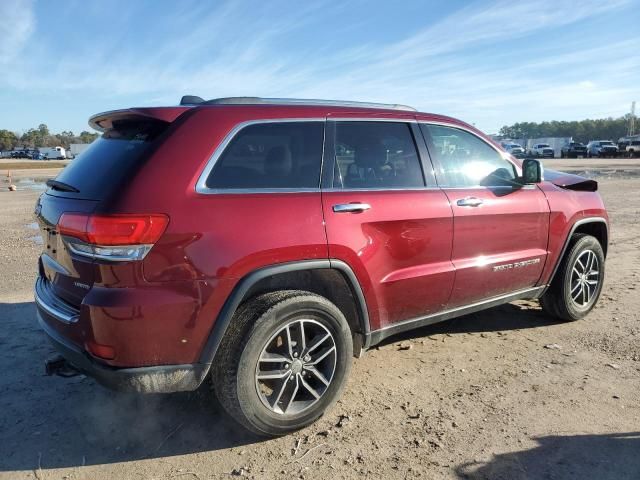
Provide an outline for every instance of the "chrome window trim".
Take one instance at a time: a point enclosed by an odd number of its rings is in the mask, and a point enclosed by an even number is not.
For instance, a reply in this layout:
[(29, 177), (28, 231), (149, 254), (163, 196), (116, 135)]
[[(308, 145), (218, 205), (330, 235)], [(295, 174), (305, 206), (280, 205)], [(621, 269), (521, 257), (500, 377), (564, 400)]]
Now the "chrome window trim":
[(257, 194), (268, 193), (287, 193), (320, 192), (320, 176), (318, 177), (318, 188), (268, 188), (262, 189), (258, 188), (238, 189), (215, 189), (207, 187), (206, 182), (217, 162), (233, 139), (245, 128), (253, 125), (279, 123), (318, 122), (326, 123), (326, 118), (322, 117), (299, 118), (286, 118), (256, 119), (242, 122), (235, 125), (227, 134), (210, 157), (200, 175), (196, 183), (195, 189), (196, 193), (208, 195), (215, 194), (240, 194), (253, 193)]
[[(516, 169), (517, 175), (521, 176), (522, 172), (521, 168), (509, 158), (509, 154), (500, 150), (497, 146), (489, 142), (472, 130), (464, 126), (442, 121), (426, 121), (418, 120), (418, 125), (433, 125), (446, 127), (461, 130), (474, 136), (497, 152), (501, 158), (511, 164)], [(443, 185), (441, 189), (461, 189), (494, 188), (505, 187), (503, 186), (492, 186), (486, 187), (481, 185), (461, 187), (454, 187)], [(510, 189), (514, 187), (506, 187)], [(438, 176), (436, 171), (436, 177)]]
[(326, 121), (343, 122), (353, 121), (362, 122), (373, 122), (406, 123), (415, 124), (419, 122), (414, 118), (397, 118), (389, 117), (391, 118), (377, 117), (351, 117), (337, 117), (327, 116)]
[(519, 191), (520, 190), (533, 190), (537, 187), (533, 184), (526, 184), (524, 185), (518, 185), (510, 186), (506, 185), (488, 186), (477, 185), (473, 186), (459, 187), (452, 187), (444, 186), (439, 188), (446, 191), (453, 190), (467, 190), (471, 189), (476, 190), (485, 190), (506, 189)]
[(412, 187), (406, 188), (400, 187), (378, 188), (363, 188), (359, 189), (355, 188), (342, 189), (338, 188), (330, 188), (322, 189), (322, 193), (335, 193), (358, 192), (382, 192), (386, 191), (415, 192), (441, 190), (441, 188), (437, 187), (428, 187)]

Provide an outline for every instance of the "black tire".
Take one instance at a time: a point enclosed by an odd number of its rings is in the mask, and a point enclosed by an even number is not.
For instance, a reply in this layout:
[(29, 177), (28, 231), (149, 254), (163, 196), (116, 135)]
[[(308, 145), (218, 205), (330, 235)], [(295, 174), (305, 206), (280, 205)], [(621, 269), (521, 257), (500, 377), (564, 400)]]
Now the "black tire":
[[(217, 352), (212, 371), (213, 384), (218, 400), (230, 416), (247, 429), (261, 436), (280, 436), (302, 428), (316, 421), (339, 398), (350, 370), (353, 353), (352, 337), (349, 326), (342, 312), (326, 298), (309, 292), (288, 290), (263, 294), (246, 302), (238, 308)], [(315, 403), (298, 413), (289, 414), (273, 411), (263, 401), (257, 387), (258, 360), (263, 351), (280, 331), (295, 320), (310, 319), (318, 323), (332, 335), (335, 345), (335, 365), (330, 382), (325, 391)], [(293, 365), (286, 364), (287, 369), (293, 369)], [(294, 386), (300, 384), (296, 377)], [(286, 379), (281, 385), (289, 384)]]
[[(571, 239), (569, 246), (554, 277), (550, 286), (540, 300), (541, 306), (546, 313), (562, 321), (573, 321), (581, 319), (591, 311), (599, 299), (605, 277), (605, 259), (602, 247), (595, 237), (584, 234), (574, 234)], [(572, 281), (575, 280), (573, 268), (578, 258), (589, 251), (593, 252), (597, 260), (598, 280), (588, 302), (584, 302), (584, 298), (579, 297), (583, 305), (572, 298)]]

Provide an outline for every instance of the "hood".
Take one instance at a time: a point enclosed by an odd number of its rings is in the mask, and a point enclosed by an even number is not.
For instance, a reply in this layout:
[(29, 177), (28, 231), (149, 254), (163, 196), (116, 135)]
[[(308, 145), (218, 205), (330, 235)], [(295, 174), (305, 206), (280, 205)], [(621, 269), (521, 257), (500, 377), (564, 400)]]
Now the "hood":
[(544, 177), (545, 181), (548, 181), (561, 188), (579, 191), (596, 191), (598, 187), (597, 181), (573, 174), (546, 169), (544, 171)]

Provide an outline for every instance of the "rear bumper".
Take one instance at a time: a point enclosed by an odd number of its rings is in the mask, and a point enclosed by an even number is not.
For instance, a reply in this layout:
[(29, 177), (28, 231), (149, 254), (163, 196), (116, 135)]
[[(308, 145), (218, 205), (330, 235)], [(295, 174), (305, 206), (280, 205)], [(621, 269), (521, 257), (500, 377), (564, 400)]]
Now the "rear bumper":
[(168, 365), (132, 368), (114, 368), (103, 364), (93, 358), (86, 352), (69, 343), (45, 323), (39, 308), (38, 317), (40, 325), (55, 348), (65, 359), (81, 372), (93, 378), (104, 386), (117, 391), (144, 393), (168, 393), (182, 391), (191, 391), (197, 389), (208, 373), (209, 366), (202, 364)]
[(70, 363), (81, 372), (96, 379), (100, 384), (117, 391), (148, 393), (166, 393), (182, 391), (189, 391), (197, 389), (206, 376), (209, 370), (209, 365), (196, 363), (192, 364), (150, 366), (130, 368), (120, 368), (107, 365), (92, 356), (86, 351), (66, 338), (51, 326), (55, 322), (72, 323), (77, 319), (64, 305), (55, 303), (55, 297), (48, 295), (42, 283), (36, 282), (35, 297), (39, 324), (58, 352)]

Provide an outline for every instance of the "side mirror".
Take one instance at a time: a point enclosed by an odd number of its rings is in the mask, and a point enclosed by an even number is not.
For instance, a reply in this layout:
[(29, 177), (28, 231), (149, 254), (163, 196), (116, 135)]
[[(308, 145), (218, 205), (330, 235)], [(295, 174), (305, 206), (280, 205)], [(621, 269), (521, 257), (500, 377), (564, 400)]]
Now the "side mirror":
[(531, 159), (524, 159), (522, 166), (522, 178), (523, 184), (534, 184), (539, 183), (543, 181), (543, 168), (542, 164), (539, 160)]

